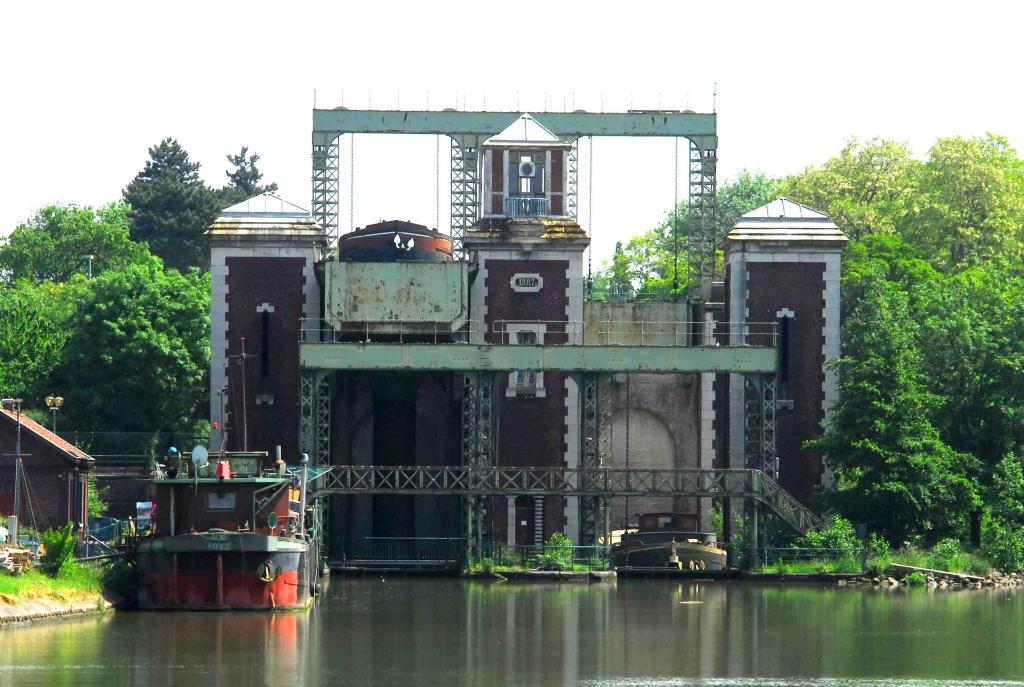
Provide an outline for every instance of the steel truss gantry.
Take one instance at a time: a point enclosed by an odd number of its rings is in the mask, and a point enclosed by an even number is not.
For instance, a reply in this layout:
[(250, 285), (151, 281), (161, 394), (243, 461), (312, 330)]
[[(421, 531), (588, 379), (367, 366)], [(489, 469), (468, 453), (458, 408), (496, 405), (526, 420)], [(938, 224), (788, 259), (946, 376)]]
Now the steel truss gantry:
[(776, 378), (774, 374), (763, 374), (759, 375), (745, 375), (744, 380), (744, 464), (747, 468), (759, 470), (774, 479), (778, 479), (778, 458), (776, 446)]
[[(482, 142), (504, 130), (520, 116), (519, 112), (332, 110), (313, 111), (313, 216), (323, 226), (332, 242), (338, 239), (338, 138), (344, 134), (366, 133), (447, 135), (452, 139), (451, 214), (453, 239), (459, 258), (464, 231), (480, 217), (479, 152)], [(537, 118), (564, 143), (574, 143), (584, 136), (640, 136), (681, 137), (690, 140), (691, 162), (689, 174), (691, 231), (699, 237), (690, 241), (691, 269), (702, 276), (711, 275), (714, 267), (715, 169), (717, 144), (716, 115), (669, 111), (632, 111), (624, 113), (545, 112)], [(575, 156), (571, 155), (567, 210), (571, 216), (576, 206), (576, 188), (573, 184), (573, 163)]]
[(486, 496), (554, 496), (610, 499), (616, 497), (704, 497), (749, 499), (768, 508), (800, 533), (823, 527), (822, 521), (758, 469), (701, 469), (537, 468), (482, 466), (451, 467), (391, 466), (333, 466), (330, 472), (323, 475), (314, 488), (313, 499), (338, 494), (408, 494), (451, 495), (480, 498)]

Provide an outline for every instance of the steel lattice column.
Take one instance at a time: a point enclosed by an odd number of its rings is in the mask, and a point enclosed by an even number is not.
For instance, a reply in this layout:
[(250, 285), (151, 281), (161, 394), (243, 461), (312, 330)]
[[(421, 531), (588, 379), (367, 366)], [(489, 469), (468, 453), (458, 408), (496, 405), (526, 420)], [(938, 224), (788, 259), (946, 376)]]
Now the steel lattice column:
[(762, 428), (763, 416), (762, 407), (761, 380), (757, 378), (744, 377), (744, 467), (750, 469), (761, 469), (762, 463), (763, 432)]
[(571, 219), (578, 220), (578, 172), (579, 168), (578, 163), (578, 139), (574, 140), (568, 156), (568, 169), (567, 200), (566, 204), (567, 212)]
[(332, 247), (338, 238), (339, 196), (339, 136), (331, 133), (322, 133), (318, 135), (314, 133), (314, 138), (312, 159), (313, 163), (312, 176), (313, 189), (312, 198), (312, 217), (326, 232)]
[(302, 369), (300, 373), (300, 416), (299, 453), (313, 454), (315, 417), (314, 380), (315, 370)]
[(716, 150), (712, 148), (703, 150), (691, 141), (690, 146), (689, 175), (689, 219), (688, 264), (689, 296), (692, 301), (703, 302), (710, 298), (711, 283), (714, 277), (716, 230), (715, 226), (716, 192), (716, 171), (717, 163)]
[(319, 373), (322, 375), (316, 381), (315, 424), (315, 438), (314, 453), (312, 457), (313, 466), (326, 466), (330, 464), (330, 430), (331, 408), (329, 373)]
[(454, 251), (457, 259), (464, 258), (463, 243), (466, 230), (478, 219), (479, 211), (478, 167), (479, 157), (478, 149), (467, 144), (453, 137), (451, 147), (451, 231)]
[[(606, 466), (610, 439), (610, 386), (607, 382), (608, 378), (607, 374), (583, 373), (582, 385), (583, 416), (581, 450), (581, 468), (599, 468)], [(600, 538), (604, 536), (608, 525), (608, 507), (607, 500), (599, 497), (581, 497), (580, 502), (580, 545), (589, 546), (597, 545)]]
[(762, 401), (761, 405), (762, 413), (762, 471), (774, 480), (778, 480), (779, 474), (779, 464), (776, 445), (776, 376), (767, 374), (762, 376)]

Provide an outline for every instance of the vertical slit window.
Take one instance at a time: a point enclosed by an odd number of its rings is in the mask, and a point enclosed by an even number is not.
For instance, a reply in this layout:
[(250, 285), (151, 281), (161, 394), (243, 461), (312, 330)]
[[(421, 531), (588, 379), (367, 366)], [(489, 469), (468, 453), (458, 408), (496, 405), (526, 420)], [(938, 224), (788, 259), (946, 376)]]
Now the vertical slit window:
[(270, 335), (270, 313), (267, 309), (261, 313), (261, 375), (265, 378), (269, 376)]

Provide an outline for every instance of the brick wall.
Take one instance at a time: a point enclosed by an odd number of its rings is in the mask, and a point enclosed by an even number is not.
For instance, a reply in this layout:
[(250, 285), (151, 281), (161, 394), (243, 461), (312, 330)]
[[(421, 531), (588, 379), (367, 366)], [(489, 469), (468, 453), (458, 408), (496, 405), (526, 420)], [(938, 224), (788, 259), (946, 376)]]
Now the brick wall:
[(786, 307), (796, 314), (790, 321), (789, 369), (789, 397), (793, 402), (793, 409), (777, 409), (777, 450), (780, 457), (780, 485), (801, 500), (806, 500), (821, 482), (822, 470), (821, 455), (801, 447), (803, 442), (821, 433), (824, 414), (822, 407), (824, 374), (823, 297), (825, 264), (821, 262), (782, 263), (749, 262), (746, 267), (749, 275), (748, 322), (775, 322), (777, 312)]
[[(23, 430), (21, 443), (22, 463), (29, 486), (29, 495), (22, 488), (22, 523), (28, 526), (32, 524), (29, 509), (29, 499), (38, 527), (43, 530), (68, 523), (72, 516), (72, 488), (74, 477), (74, 467), (69, 461), (62, 458), (56, 449), (29, 432)], [(0, 423), (0, 516), (13, 515), (15, 471), (14, 457), (16, 440), (16, 429)], [(86, 473), (83, 469), (80, 473), (79, 501), (83, 506), (83, 512), (79, 514), (78, 521), (84, 521), (84, 501)]]
[[(246, 404), (249, 432), (249, 449), (273, 452), (276, 445), (281, 445), (284, 458), (291, 463), (298, 459), (299, 367), (298, 343), (300, 322), (303, 312), (304, 258), (227, 257), (228, 272), (227, 318), (230, 393), (227, 405), (229, 424), (228, 450), (241, 450), (243, 425), (241, 396), (242, 390), (241, 368), (235, 356), (241, 353), (241, 336), (246, 338), (246, 354), (258, 356), (246, 362)], [(268, 377), (262, 377), (262, 314), (256, 310), (265, 302), (274, 308), (269, 317), (269, 356)], [(257, 396), (273, 395), (273, 404), (256, 404)]]

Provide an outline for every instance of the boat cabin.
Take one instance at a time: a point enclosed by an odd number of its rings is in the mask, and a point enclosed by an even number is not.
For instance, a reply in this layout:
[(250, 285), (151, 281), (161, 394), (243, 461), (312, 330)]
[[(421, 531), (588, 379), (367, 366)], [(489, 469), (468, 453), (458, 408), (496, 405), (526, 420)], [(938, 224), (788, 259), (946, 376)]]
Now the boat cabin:
[(274, 471), (265, 472), (261, 470), (263, 456), (233, 456), (225, 461), (218, 461), (212, 477), (202, 470), (197, 478), (187, 475), (152, 480), (149, 489), (153, 508), (152, 519), (154, 536), (171, 536), (214, 530), (222, 530), (282, 537), (294, 537), (298, 532), (298, 507), (299, 493), (290, 476), (282, 476)]
[(661, 531), (684, 532), (696, 532), (698, 528), (698, 516), (694, 514), (670, 513), (649, 513), (640, 515), (639, 522), (639, 532), (654, 532)]

